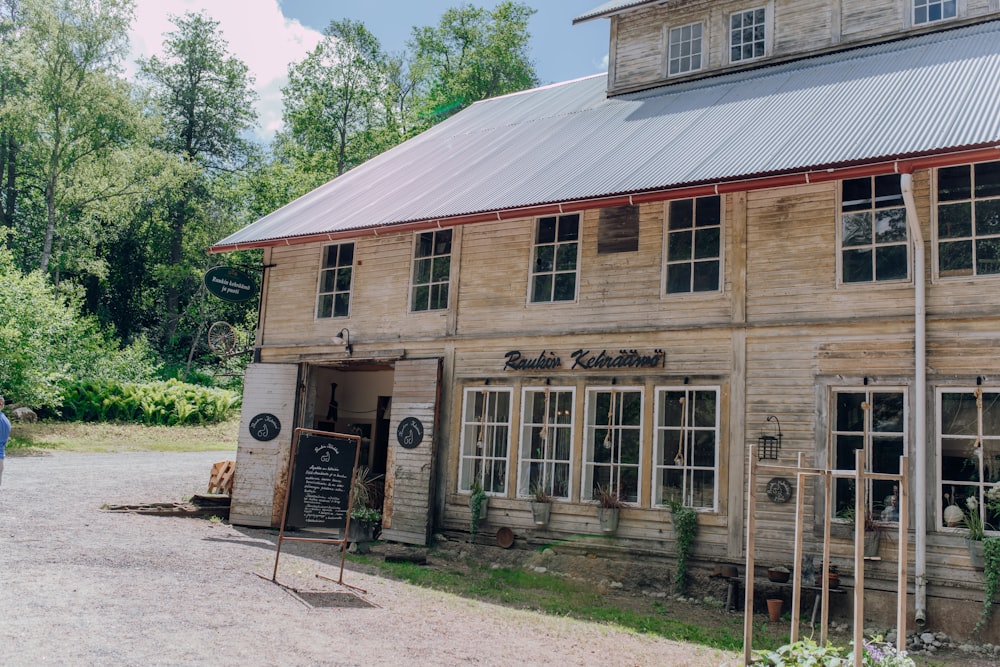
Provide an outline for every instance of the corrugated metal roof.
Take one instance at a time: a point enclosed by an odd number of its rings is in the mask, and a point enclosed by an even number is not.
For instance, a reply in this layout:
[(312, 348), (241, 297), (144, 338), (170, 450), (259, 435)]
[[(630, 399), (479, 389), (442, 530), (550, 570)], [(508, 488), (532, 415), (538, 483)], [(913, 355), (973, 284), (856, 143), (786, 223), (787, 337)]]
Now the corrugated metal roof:
[(307, 194), (216, 244), (219, 249), (312, 235), (344, 232), (540, 205), (820, 169), (1000, 143), (1000, 20), (755, 70), (678, 84), (607, 99), (603, 74), (479, 102), (442, 123)]
[(587, 12), (573, 20), (574, 24), (600, 17), (606, 16), (618, 11), (646, 4), (651, 4), (654, 2), (664, 2), (667, 0), (615, 0), (605, 3)]

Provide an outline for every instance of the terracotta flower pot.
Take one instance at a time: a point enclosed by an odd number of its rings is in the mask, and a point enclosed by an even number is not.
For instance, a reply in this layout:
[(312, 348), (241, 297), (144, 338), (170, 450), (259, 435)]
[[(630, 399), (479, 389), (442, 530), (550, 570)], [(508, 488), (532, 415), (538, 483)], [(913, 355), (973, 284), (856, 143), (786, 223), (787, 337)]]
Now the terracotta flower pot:
[(783, 606), (783, 599), (767, 599), (766, 601), (768, 609), (769, 621), (776, 622), (780, 620)]

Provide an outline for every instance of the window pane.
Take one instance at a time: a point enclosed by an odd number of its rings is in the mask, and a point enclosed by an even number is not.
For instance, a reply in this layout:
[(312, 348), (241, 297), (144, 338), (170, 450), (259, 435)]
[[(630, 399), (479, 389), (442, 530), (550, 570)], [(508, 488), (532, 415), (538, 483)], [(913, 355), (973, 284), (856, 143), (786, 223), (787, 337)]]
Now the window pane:
[(534, 268), (535, 272), (548, 272), (554, 270), (554, 258), (555, 246), (549, 245), (536, 247), (535, 252), (535, 263)]
[(1000, 234), (1000, 199), (977, 201), (976, 204), (975, 227), (977, 235), (991, 235)]
[(696, 240), (694, 252), (695, 259), (708, 258), (714, 258), (719, 256), (720, 232), (720, 228), (711, 228), (709, 229), (701, 229), (696, 232), (695, 237)]
[(346, 317), (349, 313), (349, 294), (345, 293), (339, 293), (335, 295), (334, 304), (334, 317)]
[(872, 268), (872, 254), (870, 250), (858, 250), (856, 251), (845, 251), (843, 254), (843, 278), (844, 282), (860, 282), (871, 281), (873, 277)]
[(336, 272), (333, 270), (325, 270), (321, 273), (320, 288), (320, 292), (332, 292), (334, 288)]
[(534, 280), (532, 294), (532, 302), (542, 302), (551, 300), (552, 290), (552, 274), (535, 276)]
[(698, 227), (721, 225), (721, 197), (717, 196), (700, 197), (695, 201), (696, 215), (696, 223)]
[(892, 208), (888, 209), (879, 210), (875, 212), (875, 239), (877, 243), (904, 241), (907, 239), (906, 216), (904, 208)]
[(450, 275), (450, 256), (437, 257), (433, 262), (433, 280), (439, 282), (448, 280)]
[(333, 298), (331, 294), (326, 294), (319, 297), (317, 313), (317, 317), (322, 318), (328, 318), (332, 316)]
[(894, 175), (875, 176), (875, 208), (894, 207), (903, 207), (903, 200), (901, 190), (901, 182), (899, 177)]
[(429, 289), (426, 285), (415, 287), (413, 291), (413, 298), (411, 306), (411, 309), (416, 311), (428, 309), (429, 293)]
[(350, 290), (352, 275), (352, 268), (342, 268), (337, 270), (336, 283), (336, 289), (339, 291), (345, 291)]
[(574, 241), (578, 239), (579, 214), (566, 215), (559, 218), (558, 229), (558, 242)]
[(985, 197), (1000, 196), (1000, 160), (995, 162), (979, 163), (975, 165), (975, 193), (977, 197)]
[(691, 291), (691, 264), (672, 264), (667, 267), (667, 293), (686, 293)]
[(988, 275), (1000, 273), (1000, 238), (992, 238), (976, 241), (976, 247), (977, 260), (976, 271), (976, 275)]
[(942, 238), (958, 238), (972, 236), (972, 226), (971, 203), (965, 203), (942, 205), (938, 207), (938, 235)]
[(709, 261), (707, 262), (698, 262), (694, 264), (694, 283), (693, 287), (695, 292), (714, 291), (719, 290), (719, 274), (720, 265), (718, 261)]
[(340, 249), (338, 261), (338, 266), (350, 266), (353, 264), (354, 254), (354, 243), (346, 243), (339, 246)]
[(837, 420), (836, 427), (836, 431), (847, 431), (862, 432), (864, 428), (864, 413), (862, 409), (862, 404), (865, 399), (864, 393), (858, 392), (841, 392), (837, 394), (836, 401)]
[(938, 250), (939, 260), (939, 272), (943, 275), (972, 275), (972, 241), (967, 241), (941, 243)]
[(555, 243), (556, 225), (556, 217), (547, 217), (545, 218), (540, 218), (538, 224), (536, 242), (540, 244), (545, 243)]
[(433, 285), (431, 288), (431, 295), (429, 307), (432, 309), (446, 309), (448, 305), (448, 284), (446, 283)]
[(426, 232), (418, 235), (415, 252), (415, 257), (427, 257), (431, 255), (433, 250), (433, 232)]
[(556, 264), (556, 270), (563, 271), (576, 269), (577, 251), (577, 243), (565, 243), (558, 246)]
[(971, 170), (969, 165), (938, 169), (938, 201), (951, 201), (971, 198)]
[(902, 280), (908, 277), (908, 255), (906, 246), (902, 245), (895, 246), (879, 247), (875, 250), (876, 268), (876, 280)]
[(872, 228), (871, 213), (867, 212), (861, 212), (859, 213), (851, 213), (842, 215), (842, 246), (847, 247), (862, 245), (870, 245), (872, 242)]
[(555, 276), (554, 300), (559, 301), (571, 301), (575, 299), (575, 291), (576, 273), (562, 273)]
[(842, 211), (866, 210), (872, 207), (872, 183), (871, 178), (867, 178), (849, 179), (842, 181)]
[(674, 261), (691, 259), (693, 251), (693, 232), (689, 231), (687, 232), (673, 232), (669, 234), (668, 241), (668, 261)]
[(414, 262), (414, 282), (419, 283), (427, 283), (430, 279), (430, 272), (431, 260), (427, 259), (422, 259)]
[(671, 201), (669, 211), (669, 229), (686, 229), (693, 226), (694, 212), (694, 201), (690, 199), (679, 200)]

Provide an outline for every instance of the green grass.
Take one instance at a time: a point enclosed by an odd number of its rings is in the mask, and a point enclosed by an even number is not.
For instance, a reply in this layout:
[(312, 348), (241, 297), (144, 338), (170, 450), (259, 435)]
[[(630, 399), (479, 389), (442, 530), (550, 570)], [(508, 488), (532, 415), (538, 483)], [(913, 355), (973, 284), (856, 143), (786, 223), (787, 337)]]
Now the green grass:
[(59, 451), (97, 453), (149, 451), (172, 452), (235, 450), (239, 425), (239, 418), (212, 425), (163, 427), (132, 424), (66, 422), (13, 423), (11, 437), (7, 445), (7, 453), (12, 456), (37, 454), (47, 451)]
[[(372, 567), (385, 577), (459, 596), (521, 609), (528, 609), (547, 614), (606, 624), (636, 632), (728, 651), (741, 651), (743, 643), (743, 614), (698, 614), (703, 619), (713, 618), (711, 622), (691, 622), (683, 618), (692, 616), (688, 606), (669, 599), (659, 600), (633, 598), (625, 606), (622, 596), (610, 597), (603, 594), (591, 583), (573, 580), (552, 574), (512, 568), (475, 565), (468, 568), (441, 566), (427, 566), (408, 563), (384, 562), (376, 557), (352, 555), (350, 560)], [(788, 637), (773, 631), (769, 632), (765, 622), (754, 627), (755, 649), (773, 649), (782, 645)]]

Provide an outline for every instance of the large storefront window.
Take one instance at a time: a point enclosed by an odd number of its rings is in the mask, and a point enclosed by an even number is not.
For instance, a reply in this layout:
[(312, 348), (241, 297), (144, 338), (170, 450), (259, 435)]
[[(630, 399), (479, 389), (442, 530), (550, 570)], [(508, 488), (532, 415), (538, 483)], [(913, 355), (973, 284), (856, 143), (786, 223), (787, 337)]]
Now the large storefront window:
[(656, 452), (654, 462), (653, 505), (665, 505), (676, 501), (688, 507), (715, 509), (717, 501), (719, 447), (718, 388), (685, 388), (661, 388), (657, 390), (656, 417)]
[(508, 455), (510, 445), (512, 394), (511, 388), (468, 388), (465, 393), (463, 416), (461, 467), (459, 484), (461, 490), (470, 491), (474, 480), (478, 480), (488, 494), (506, 494)]
[(986, 504), (987, 495), (996, 485), (1000, 494), (1000, 388), (942, 389), (938, 394), (938, 444), (941, 487), (938, 500), (943, 523), (948, 526), (964, 526), (966, 518), (974, 512), (983, 520), (987, 530), (1000, 530), (1000, 514), (989, 510)]
[[(898, 389), (880, 389), (850, 390), (834, 390), (833, 405), (832, 463), (837, 470), (855, 470), (855, 450), (865, 448), (866, 470), (878, 473), (899, 474), (899, 458), (905, 453), (907, 415), (905, 393)], [(898, 521), (898, 486), (893, 480), (867, 480), (866, 507), (878, 520)], [(855, 507), (856, 489), (854, 479), (839, 478), (835, 480), (833, 510), (835, 516), (845, 516)]]
[(639, 495), (639, 469), (641, 457), (643, 391), (639, 388), (613, 388), (589, 389), (587, 396), (587, 423), (586, 428), (582, 499), (598, 499), (597, 486), (616, 494), (626, 502), (637, 503)]
[(547, 495), (559, 499), (570, 499), (570, 465), (573, 439), (574, 407), (574, 390), (566, 388), (547, 388), (541, 389), (525, 389), (522, 404), (522, 425), (520, 442), (519, 480), (518, 493), (522, 496), (532, 495), (534, 489), (539, 488)]

